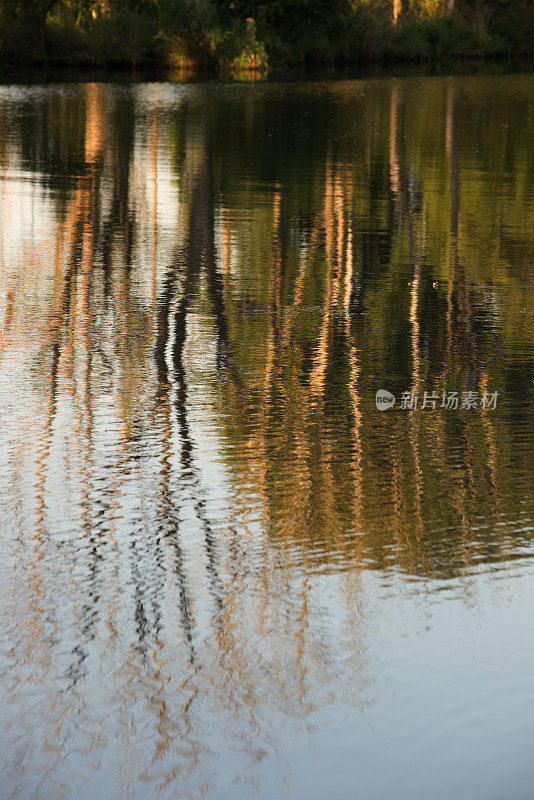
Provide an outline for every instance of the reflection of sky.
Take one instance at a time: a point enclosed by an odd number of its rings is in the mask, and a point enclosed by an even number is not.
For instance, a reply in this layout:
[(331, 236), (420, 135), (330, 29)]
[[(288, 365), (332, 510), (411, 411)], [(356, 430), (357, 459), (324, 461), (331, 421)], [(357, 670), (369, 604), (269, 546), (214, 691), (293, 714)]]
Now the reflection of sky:
[[(252, 785), (260, 797), (320, 797), (331, 791), (341, 795), (360, 792), (377, 800), (390, 794), (403, 798), (438, 797), (502, 797), (508, 792), (527, 798), (532, 775), (529, 756), (532, 724), (531, 640), (525, 633), (533, 626), (531, 570), (512, 575), (504, 572), (424, 587), (369, 573), (308, 578), (307, 619), (299, 655), (298, 597), (303, 577), (280, 570), (270, 572), (270, 589), (279, 592), (276, 604), (266, 599), (252, 579), (244, 593), (227, 595), (234, 619), (226, 636), (238, 635), (242, 656), (219, 655), (202, 608), (196, 621), (207, 637), (196, 640), (196, 670), (189, 670), (179, 631), (172, 627), (174, 595), (170, 592), (164, 608), (165, 625), (153, 656), (146, 661), (128, 645), (136, 636), (121, 608), (125, 598), (109, 596), (97, 640), (90, 646), (85, 678), (67, 692), (64, 670), (69, 655), (55, 647), (53, 629), (48, 623), (50, 659), (39, 663), (27, 650), (33, 675), (32, 701), (39, 715), (8, 705), (0, 740), (4, 753), (12, 753), (12, 740), (32, 719), (33, 746), (19, 763), (12, 759), (4, 786), (8, 792), (17, 785), (16, 772), (31, 787), (31, 773), (24, 776), (23, 764), (46, 767), (59, 746), (69, 753), (49, 772), (48, 785), (61, 787), (74, 780), (81, 798), (90, 798), (99, 786), (106, 786), (107, 796), (119, 796), (119, 786), (131, 780), (128, 797), (146, 797), (147, 787), (160, 787), (163, 797), (175, 797), (178, 785), (185, 796), (201, 796), (199, 782), (212, 797), (249, 797)], [(7, 620), (17, 619), (27, 602), (22, 583), (8, 579)], [(69, 603), (58, 608), (63, 632), (71, 620)], [(179, 764), (181, 770), (172, 789), (164, 782)], [(2, 652), (2, 669), (12, 665), (10, 654)], [(156, 728), (150, 724), (150, 707), (160, 718)], [(9, 692), (14, 676), (9, 674), (3, 690)], [(59, 723), (58, 735), (50, 737), (51, 727)], [(72, 575), (72, 601), (78, 576)], [(24, 699), (24, 682), (20, 684), (19, 699)]]
[[(369, 594), (379, 598), (380, 612), (376, 618), (371, 610), (366, 620), (367, 643), (377, 679), (369, 693), (375, 701), (363, 710), (357, 723), (352, 713), (341, 707), (337, 720), (335, 706), (323, 714), (321, 736), (304, 747), (299, 739), (284, 753), (291, 765), (287, 796), (319, 797), (329, 792), (342, 796), (349, 786), (356, 796), (362, 786), (366, 797), (378, 800), (390, 796), (402, 798), (495, 797), (528, 797), (533, 777), (529, 753), (532, 724), (533, 687), (526, 668), (517, 670), (518, 662), (532, 664), (531, 642), (524, 636), (534, 621), (529, 597), (534, 587), (531, 569), (517, 583), (509, 573), (495, 574), (492, 580), (473, 578), (463, 585), (455, 581), (437, 595), (434, 585), (426, 603), (413, 587), (409, 592), (395, 581), (385, 595), (375, 584)], [(263, 790), (269, 797), (269, 770)]]

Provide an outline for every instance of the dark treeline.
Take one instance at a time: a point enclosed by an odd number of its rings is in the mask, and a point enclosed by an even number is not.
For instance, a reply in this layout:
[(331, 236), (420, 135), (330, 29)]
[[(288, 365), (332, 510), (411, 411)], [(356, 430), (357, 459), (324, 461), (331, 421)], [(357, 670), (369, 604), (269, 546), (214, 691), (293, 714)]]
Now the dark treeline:
[(56, 0), (0, 0), (0, 62), (7, 64), (49, 64), (79, 66), (120, 66), (155, 65), (169, 67), (264, 71), (269, 67), (307, 67), (315, 65), (342, 65), (374, 60), (412, 60), (529, 55), (534, 41), (534, 0), (261, 0)]

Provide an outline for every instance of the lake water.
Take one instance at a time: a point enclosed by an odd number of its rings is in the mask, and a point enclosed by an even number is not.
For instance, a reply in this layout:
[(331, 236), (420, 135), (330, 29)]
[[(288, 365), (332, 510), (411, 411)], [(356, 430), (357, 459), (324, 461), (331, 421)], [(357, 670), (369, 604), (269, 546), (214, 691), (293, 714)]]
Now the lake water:
[[(326, 797), (409, 800), (525, 800), (534, 794), (534, 80), (533, 74), (248, 84), (96, 83), (0, 86), (0, 768), (2, 798), (318, 799)], [(374, 399), (380, 389), (395, 395), (394, 407), (379, 411)]]

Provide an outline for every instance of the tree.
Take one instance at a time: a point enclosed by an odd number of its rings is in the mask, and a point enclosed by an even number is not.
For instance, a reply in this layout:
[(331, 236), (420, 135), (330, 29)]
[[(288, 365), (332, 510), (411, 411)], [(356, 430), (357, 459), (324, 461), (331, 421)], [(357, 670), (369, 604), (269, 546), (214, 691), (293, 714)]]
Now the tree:
[(0, 0), (0, 21), (3, 25), (6, 21), (12, 27), (19, 28), (24, 31), (24, 43), (43, 58), (45, 54), (45, 29), (46, 19), (49, 13), (58, 2), (58, 0)]

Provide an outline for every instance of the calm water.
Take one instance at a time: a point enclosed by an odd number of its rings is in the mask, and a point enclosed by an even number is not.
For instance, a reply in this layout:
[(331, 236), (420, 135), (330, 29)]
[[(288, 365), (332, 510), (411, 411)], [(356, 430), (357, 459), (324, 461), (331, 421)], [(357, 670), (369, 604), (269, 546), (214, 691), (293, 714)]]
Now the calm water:
[[(7, 798), (210, 798), (306, 798), (521, 800), (534, 795), (534, 149), (534, 75), (496, 77), (424, 78), (259, 85), (85, 84), (0, 87), (0, 712), (1, 796)], [(374, 394), (383, 388), (397, 397), (390, 411), (377, 411)]]

